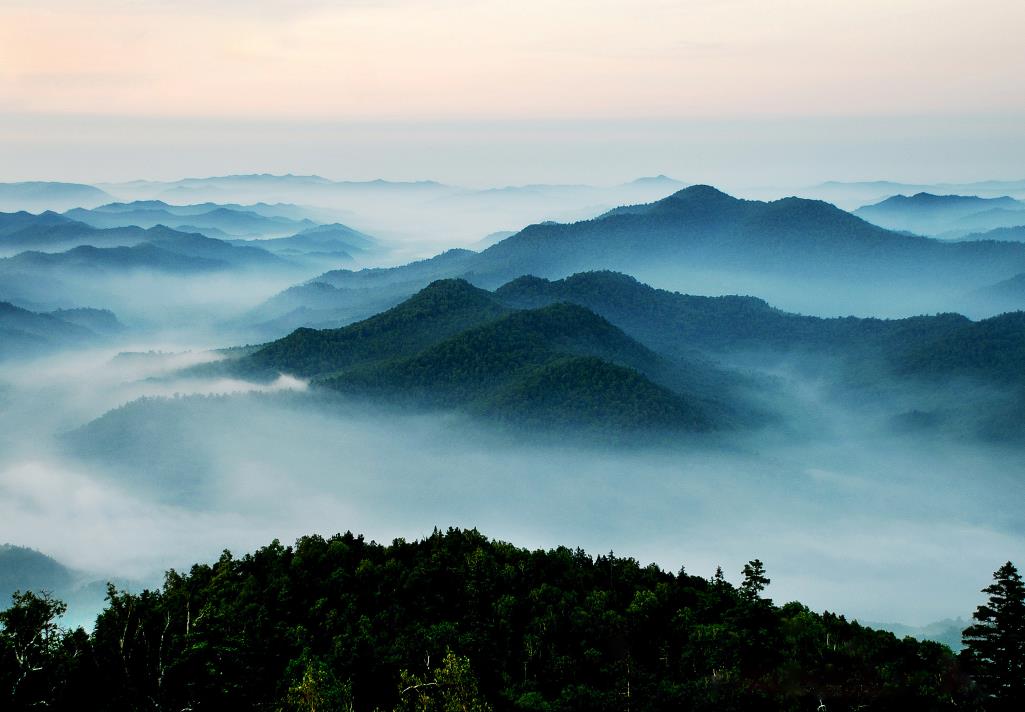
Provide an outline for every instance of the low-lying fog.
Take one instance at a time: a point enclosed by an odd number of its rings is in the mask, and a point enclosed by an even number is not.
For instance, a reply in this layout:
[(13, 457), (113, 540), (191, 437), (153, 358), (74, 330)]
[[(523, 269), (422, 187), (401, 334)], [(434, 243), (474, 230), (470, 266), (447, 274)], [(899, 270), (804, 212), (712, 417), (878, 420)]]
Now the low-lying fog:
[[(496, 436), (454, 416), (382, 415), (353, 404), (325, 404), (304, 392), (305, 384), (290, 378), (260, 386), (229, 380), (186, 380), (174, 377), (176, 369), (212, 357), (182, 344), (127, 344), (125, 348), (178, 353), (116, 357), (116, 351), (75, 352), (27, 364), (6, 364), (0, 376), (0, 540), (32, 547), (97, 577), (122, 577), (157, 584), (164, 568), (211, 560), (227, 547), (240, 554), (278, 538), (285, 542), (307, 533), (352, 530), (386, 543), (395, 537), (416, 538), (436, 527), (477, 527), (488, 535), (529, 547), (580, 546), (592, 554), (610, 551), (675, 570), (710, 576), (719, 564), (735, 582), (743, 563), (758, 556), (766, 563), (775, 601), (796, 600), (868, 620), (918, 624), (971, 614), (993, 570), (1004, 561), (1025, 555), (1025, 526), (1021, 519), (1023, 453), (881, 434), (841, 410), (814, 412), (815, 435), (763, 433), (726, 446), (618, 450), (533, 443), (528, 437)], [(103, 427), (65, 434), (142, 395), (167, 399), (147, 403), (140, 420), (134, 412)], [(86, 431), (97, 452), (77, 456)], [(168, 472), (191, 484), (180, 489), (168, 486)]]

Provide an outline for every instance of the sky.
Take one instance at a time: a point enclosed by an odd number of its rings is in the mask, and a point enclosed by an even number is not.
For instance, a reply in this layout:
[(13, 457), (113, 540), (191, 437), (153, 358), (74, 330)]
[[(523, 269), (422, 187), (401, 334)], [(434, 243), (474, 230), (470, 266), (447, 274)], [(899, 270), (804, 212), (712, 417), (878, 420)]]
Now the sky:
[(906, 180), (1012, 179), (1025, 154), (1025, 47), (1017, 31), (1025, 25), (1025, 4), (1012, 0), (838, 0), (826, 3), (816, 0), (335, 0), (0, 0), (0, 179), (50, 178), (112, 180), (265, 170), (323, 174), (336, 178), (434, 178), (469, 184), (557, 181), (608, 182), (650, 173), (704, 174), (728, 183), (882, 177)]

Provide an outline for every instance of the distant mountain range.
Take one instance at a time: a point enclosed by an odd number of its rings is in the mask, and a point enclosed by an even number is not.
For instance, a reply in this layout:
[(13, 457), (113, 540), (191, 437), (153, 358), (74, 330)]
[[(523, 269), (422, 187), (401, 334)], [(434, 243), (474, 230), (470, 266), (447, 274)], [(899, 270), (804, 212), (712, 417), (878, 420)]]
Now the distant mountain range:
[[(654, 203), (616, 208), (594, 219), (570, 224), (546, 223), (531, 226), (478, 253), (468, 250), (450, 250), (435, 257), (394, 268), (328, 272), (275, 298), (252, 313), (252, 322), (296, 326), (306, 323), (325, 323), (333, 319), (366, 317), (385, 304), (394, 304), (436, 279), (458, 277), (484, 288), (494, 288), (523, 274), (556, 279), (581, 271), (609, 269), (629, 273), (648, 281), (676, 288), (703, 284), (708, 291), (749, 289), (784, 303), (795, 294), (793, 284), (802, 284), (797, 297), (811, 304), (838, 304), (830, 309), (857, 312), (866, 299), (888, 300), (912, 313), (957, 308), (965, 293), (1025, 271), (1025, 245), (1002, 242), (948, 242), (888, 231), (823, 202), (792, 198), (767, 203), (736, 199), (708, 186), (692, 186)], [(361, 304), (373, 305), (361, 312)]]
[(936, 195), (928, 193), (919, 193), (911, 196), (897, 195), (875, 204), (859, 208), (853, 213), (872, 223), (889, 229), (927, 235), (947, 237), (959, 237), (972, 232), (1025, 225), (1025, 202), (1008, 197), (981, 198), (976, 196), (952, 195)]
[(107, 300), (109, 282), (96, 277), (130, 276), (146, 272), (165, 275), (193, 276), (234, 271), (286, 280), (310, 274), (317, 266), (345, 264), (345, 259), (325, 258), (311, 266), (273, 253), (250, 243), (236, 244), (194, 233), (186, 233), (163, 226), (147, 227), (96, 228), (52, 212), (36, 215), (23, 213), (0, 213), (0, 254), (10, 255), (0, 258), (0, 298), (27, 308), (49, 310), (55, 308), (97, 303), (114, 307), (121, 311), (120, 302)]
[(798, 195), (825, 200), (847, 209), (852, 209), (872, 203), (876, 203), (894, 195), (911, 195), (922, 192), (940, 195), (956, 194), (977, 196), (987, 198), (1010, 196), (1025, 200), (1025, 180), (995, 180), (961, 183), (907, 183), (891, 181), (869, 181), (853, 182), (829, 181), (799, 190)]
[(98, 228), (50, 211), (37, 215), (21, 213), (0, 213), (0, 249), (10, 252), (27, 251), (0, 263), (0, 270), (21, 264), (44, 265), (74, 264), (85, 267), (143, 266), (156, 269), (209, 269), (254, 266), (283, 268), (288, 266), (287, 261), (258, 246), (260, 241), (247, 241), (237, 244), (195, 233), (187, 233), (161, 225), (145, 228), (134, 226)]
[(93, 207), (113, 200), (113, 196), (98, 188), (86, 184), (36, 181), (30, 182), (0, 183), (0, 211), (12, 211), (25, 210), (35, 212), (50, 210), (61, 211), (78, 207)]
[(324, 220), (309, 214), (317, 222), (344, 222), (376, 235), (439, 244), (470, 244), (501, 226), (516, 228), (550, 219), (566, 221), (587, 218), (624, 203), (655, 200), (685, 185), (663, 175), (612, 186), (564, 185), (528, 185), (481, 189), (473, 189), (428, 181), (335, 181), (316, 176), (258, 174), (186, 179), (166, 182), (144, 181), (100, 185), (104, 190), (125, 200), (157, 200), (169, 203), (200, 203), (204, 202), (246, 204), (284, 200), (333, 212), (334, 218)]
[(314, 221), (306, 218), (296, 219), (273, 214), (268, 205), (263, 205), (260, 213), (243, 206), (224, 206), (213, 204), (175, 206), (159, 201), (142, 201), (135, 203), (113, 203), (90, 209), (77, 208), (66, 212), (65, 217), (99, 228), (109, 228), (135, 226), (145, 228), (161, 225), (177, 229), (188, 227), (194, 232), (211, 231), (213, 237), (228, 235), (235, 237), (278, 237), (291, 235), (316, 226)]

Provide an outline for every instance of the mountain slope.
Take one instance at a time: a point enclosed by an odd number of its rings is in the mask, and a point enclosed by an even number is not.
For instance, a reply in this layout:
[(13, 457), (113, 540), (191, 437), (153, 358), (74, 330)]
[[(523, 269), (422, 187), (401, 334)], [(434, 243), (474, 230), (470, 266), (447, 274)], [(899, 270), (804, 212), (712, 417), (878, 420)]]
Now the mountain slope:
[(754, 297), (700, 297), (655, 289), (628, 276), (610, 272), (581, 273), (556, 282), (527, 276), (504, 285), (494, 293), (506, 305), (517, 308), (535, 308), (560, 302), (577, 303), (601, 315), (644, 344), (663, 353), (685, 353), (696, 349), (723, 360), (747, 354), (786, 353), (818, 354), (858, 362), (869, 361), (892, 370), (892, 374), (926, 376), (937, 370), (956, 371), (959, 375), (984, 377), (988, 380), (1025, 383), (1025, 375), (1012, 372), (1010, 365), (1025, 359), (1025, 317), (1019, 312), (974, 322), (956, 313), (892, 320), (857, 318), (821, 318), (783, 312)]
[[(396, 307), (357, 324), (333, 330), (300, 329), (246, 357), (216, 366), (243, 375), (284, 372), (318, 379), (320, 386), (352, 395), (436, 407), (457, 408), (509, 420), (635, 429), (649, 427), (695, 430), (723, 427), (730, 419), (730, 408), (709, 395), (712, 389), (690, 388), (696, 374), (723, 373), (703, 363), (671, 362), (649, 350), (591, 311), (577, 305), (557, 304), (534, 310), (509, 310), (492, 294), (461, 280), (443, 280), (434, 283)], [(733, 394), (726, 389), (718, 394), (726, 400)], [(689, 367), (689, 377), (678, 374)]]
[(498, 419), (535, 424), (584, 426), (606, 430), (672, 429), (707, 430), (722, 425), (711, 405), (658, 386), (648, 377), (662, 372), (660, 358), (593, 313), (575, 305), (557, 304), (537, 310), (518, 311), (450, 337), (409, 358), (387, 360), (359, 367), (322, 380), (325, 387), (351, 394), (398, 399), (403, 402), (465, 409)]
[(288, 336), (273, 342), (246, 359), (246, 369), (256, 370), (284, 370), (306, 378), (327, 374), (372, 360), (405, 356), (456, 333), (499, 317), (507, 312), (488, 292), (476, 288), (461, 280), (446, 280), (433, 283), (405, 302), (378, 315), (344, 328), (329, 330), (298, 329)]

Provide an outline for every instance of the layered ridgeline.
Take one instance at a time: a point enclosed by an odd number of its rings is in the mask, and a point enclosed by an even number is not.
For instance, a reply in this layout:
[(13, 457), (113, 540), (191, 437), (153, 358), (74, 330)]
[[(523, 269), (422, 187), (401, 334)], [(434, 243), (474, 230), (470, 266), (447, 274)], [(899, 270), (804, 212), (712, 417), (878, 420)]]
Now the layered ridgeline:
[(256, 247), (235, 245), (196, 233), (183, 232), (161, 225), (145, 228), (134, 226), (98, 228), (53, 212), (35, 214), (21, 213), (0, 213), (0, 249), (9, 254), (19, 253), (0, 262), (0, 269), (5, 270), (37, 266), (57, 266), (115, 268), (120, 265), (134, 267), (143, 266), (155, 269), (222, 269), (243, 267), (280, 268), (287, 265), (286, 261)]
[[(480, 252), (456, 250), (397, 268), (329, 272), (276, 298), (251, 314), (251, 320), (291, 326), (368, 316), (384, 302), (396, 303), (437, 278), (461, 277), (480, 287), (493, 288), (524, 274), (558, 279), (583, 270), (609, 269), (630, 273), (648, 282), (702, 293), (752, 292), (799, 311), (823, 310), (847, 313), (917, 313), (960, 308), (964, 294), (1025, 271), (1025, 245), (1002, 242), (948, 242), (885, 230), (824, 202), (790, 198), (767, 203), (736, 199), (708, 186), (692, 186), (655, 203), (618, 208), (595, 219), (569, 224), (548, 223), (533, 225)], [(360, 304), (374, 305), (360, 313)]]
[(989, 230), (1025, 225), (1025, 202), (1007, 196), (987, 198), (970, 195), (938, 195), (922, 192), (910, 196), (896, 195), (874, 204), (861, 207), (854, 214), (874, 224), (889, 229), (925, 235), (936, 235), (944, 237), (956, 237)]
[(105, 310), (82, 308), (57, 310), (46, 313), (35, 312), (0, 301), (0, 360), (16, 357), (37, 356), (70, 347), (97, 346), (125, 329), (113, 313)]
[(324, 266), (351, 264), (358, 258), (379, 254), (383, 248), (375, 238), (336, 221), (334, 212), (284, 203), (258, 203), (250, 205), (205, 203), (186, 205), (172, 205), (156, 199), (126, 203), (111, 203), (91, 209), (73, 209), (60, 216), (97, 228), (150, 227), (165, 226), (181, 232), (196, 233), (226, 241), (235, 246), (256, 247), (291, 260)]
[[(351, 534), (304, 537), (291, 548), (275, 543), (237, 559), (226, 551), (214, 565), (197, 564), (187, 572), (168, 572), (162, 589), (135, 594), (113, 589), (92, 633), (51, 631), (53, 644), (33, 651), (32, 668), (19, 685), (0, 685), (0, 704), (6, 708), (126, 710), (155, 709), (539, 710), (934, 710), (981, 709), (969, 669), (944, 646), (873, 630), (830, 613), (817, 614), (798, 602), (776, 605), (765, 594), (770, 581), (760, 561), (750, 561), (736, 587), (719, 573), (711, 580), (612, 555), (593, 557), (578, 549), (527, 550), (468, 531), (452, 529), (421, 540), (382, 546)], [(3, 645), (14, 632), (30, 640), (45, 625), (54, 605), (30, 596), (4, 616), (16, 626), (0, 638)], [(0, 645), (0, 680), (9, 681), (24, 673), (17, 658)]]
[(274, 205), (263, 203), (246, 206), (234, 204), (222, 205), (214, 203), (183, 205), (172, 205), (162, 201), (137, 201), (126, 203), (110, 203), (90, 209), (73, 209), (64, 214), (69, 218), (99, 228), (135, 226), (145, 228), (160, 225), (191, 232), (198, 232), (213, 237), (281, 237), (291, 235), (318, 225), (313, 220), (297, 215), (298, 207), (290, 204)]
[(170, 203), (195, 203), (199, 201), (240, 204), (289, 202), (298, 203), (304, 209), (314, 205), (325, 214), (308, 216), (320, 223), (339, 222), (358, 225), (373, 233), (434, 242), (442, 237), (449, 245), (470, 244), (499, 229), (516, 230), (526, 225), (546, 220), (568, 221), (586, 218), (618, 205), (656, 200), (684, 185), (663, 175), (607, 186), (536, 184), (477, 189), (426, 181), (337, 181), (318, 176), (261, 174), (196, 178), (170, 182), (139, 181), (102, 186), (109, 192), (125, 199), (158, 200)]
[[(133, 286), (129, 281), (146, 274), (169, 278), (203, 277), (219, 273), (243, 273), (251, 279), (267, 277), (285, 283), (312, 272), (308, 264), (283, 256), (249, 243), (237, 244), (196, 233), (187, 233), (164, 226), (97, 228), (55, 213), (21, 213), (0, 213), (0, 298), (25, 307), (46, 309), (94, 304), (109, 306), (124, 314), (131, 306), (133, 292), (148, 296), (148, 286), (143, 280)], [(330, 259), (330, 264), (338, 264), (340, 260)]]
[(274, 376), (282, 372), (314, 380), (318, 386), (352, 395), (441, 407), (455, 407), (493, 418), (542, 423), (584, 425), (606, 429), (706, 430), (725, 426), (736, 415), (722, 402), (740, 380), (697, 358), (659, 356), (592, 311), (574, 304), (556, 304), (527, 310), (509, 309), (493, 294), (460, 280), (438, 280), (401, 304), (367, 320), (336, 330), (301, 329), (242, 358), (201, 369), (225, 369), (238, 376)]
[[(956, 313), (903, 319), (821, 318), (788, 313), (750, 296), (702, 297), (655, 289), (623, 274), (594, 271), (555, 281), (534, 277), (519, 277), (491, 293), (459, 280), (440, 280), (395, 308), (345, 328), (321, 330), (303, 328), (248, 355), (216, 366), (242, 376), (292, 374), (347, 393), (463, 407), (493, 415), (517, 411), (516, 403), (546, 404), (537, 414), (581, 417), (601, 398), (627, 408), (623, 392), (645, 393), (628, 383), (626, 369), (720, 414), (709, 422), (753, 422), (751, 396), (758, 391), (782, 413), (824, 406), (799, 403), (800, 382), (814, 381), (825, 396), (847, 406), (862, 404), (889, 425), (945, 430), (990, 438), (1023, 437), (1021, 414), (1025, 411), (1025, 375), (1018, 366), (1025, 358), (1025, 315), (1016, 312), (975, 322)], [(664, 403), (666, 394), (652, 390), (640, 398)], [(753, 377), (753, 371), (766, 371), (773, 379)], [(576, 391), (568, 384), (594, 384)]]

